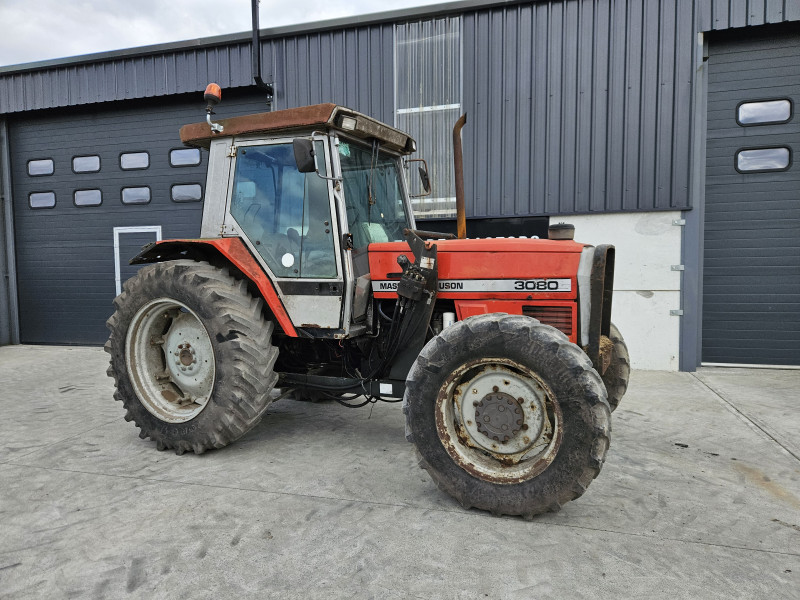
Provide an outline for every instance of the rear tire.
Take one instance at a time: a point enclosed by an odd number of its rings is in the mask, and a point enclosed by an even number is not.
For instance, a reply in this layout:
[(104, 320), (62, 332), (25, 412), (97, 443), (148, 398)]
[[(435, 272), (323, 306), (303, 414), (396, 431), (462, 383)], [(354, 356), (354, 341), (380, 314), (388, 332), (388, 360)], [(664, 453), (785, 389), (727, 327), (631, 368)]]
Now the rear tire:
[(403, 407), (406, 414), (407, 439), (416, 445), (422, 466), (440, 487), (466, 507), (476, 507), (496, 514), (519, 515), (528, 518), (543, 512), (558, 510), (563, 504), (580, 496), (601, 470), (610, 440), (610, 413), (605, 389), (588, 356), (556, 329), (525, 316), (490, 314), (468, 318), (451, 326), (426, 344), (408, 375)]
[(612, 412), (617, 408), (628, 387), (630, 372), (630, 361), (627, 346), (618, 328), (612, 323), (610, 327), (610, 334), (609, 338), (613, 344), (612, 353), (610, 363), (602, 377), (608, 396), (608, 401)]
[(116, 385), (115, 399), (123, 403), (126, 420), (133, 421), (140, 429), (140, 437), (154, 440), (159, 450), (174, 449), (179, 455), (189, 450), (199, 454), (209, 449), (224, 447), (243, 435), (259, 422), (270, 401), (270, 393), (278, 379), (273, 367), (279, 352), (270, 342), (274, 325), (263, 317), (264, 300), (250, 296), (244, 281), (234, 279), (227, 271), (203, 262), (176, 260), (143, 266), (125, 285), (123, 292), (114, 301), (116, 311), (106, 323), (111, 333), (104, 349), (111, 355), (109, 373)]

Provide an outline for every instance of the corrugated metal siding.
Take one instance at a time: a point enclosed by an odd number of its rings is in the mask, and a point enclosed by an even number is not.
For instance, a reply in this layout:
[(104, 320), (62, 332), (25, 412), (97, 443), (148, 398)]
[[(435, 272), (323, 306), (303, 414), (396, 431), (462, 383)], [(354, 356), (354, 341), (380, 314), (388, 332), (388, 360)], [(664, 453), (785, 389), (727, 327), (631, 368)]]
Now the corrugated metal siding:
[(749, 26), (754, 26), (800, 20), (800, 2), (796, 0), (702, 0), (698, 2), (699, 8), (699, 31), (721, 30)]
[(539, 214), (559, 214), (646, 209), (676, 209), (689, 207), (689, 142), (693, 54), (698, 49), (692, 24), (693, 0), (645, 0), (639, 3), (622, 0), (576, 0), (545, 2), (473, 13), (464, 16), (464, 76), (464, 108), (474, 113), (464, 133), (468, 181), (468, 214), (479, 216)]
[(0, 76), (0, 114), (67, 106), (177, 94), (201, 90), (212, 80), (227, 88), (250, 85), (252, 81), (250, 50), (250, 44), (237, 44), (229, 46), (127, 58), (96, 63), (74, 65)]
[(394, 31), (391, 23), (290, 37), (265, 43), (265, 51), (261, 61), (274, 61), (274, 79), (276, 90), (276, 108), (280, 109), (324, 102), (332, 102), (345, 105), (389, 123), (393, 123), (394, 95)]

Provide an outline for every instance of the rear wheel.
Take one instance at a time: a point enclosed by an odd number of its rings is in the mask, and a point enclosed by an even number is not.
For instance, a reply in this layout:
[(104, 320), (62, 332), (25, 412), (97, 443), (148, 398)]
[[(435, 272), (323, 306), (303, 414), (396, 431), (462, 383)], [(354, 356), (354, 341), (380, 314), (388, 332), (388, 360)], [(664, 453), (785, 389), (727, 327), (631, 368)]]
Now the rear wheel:
[(107, 324), (111, 334), (105, 348), (111, 357), (109, 372), (116, 384), (115, 399), (121, 401), (126, 410), (126, 420), (133, 420), (140, 429), (140, 437), (153, 439), (160, 450), (170, 448), (181, 454), (187, 451), (201, 453), (208, 449), (222, 447), (237, 439), (257, 424), (270, 401), (270, 393), (278, 378), (273, 369), (278, 350), (271, 343), (273, 324), (263, 318), (263, 300), (251, 297), (244, 281), (237, 281), (226, 271), (203, 262), (177, 260), (145, 266), (125, 284), (123, 293), (114, 300), (116, 311)]
[(612, 345), (609, 365), (602, 376), (603, 381), (607, 391), (609, 404), (612, 412), (616, 409), (627, 390), (630, 374), (630, 362), (627, 346), (618, 328), (612, 323), (610, 327), (610, 334), (609, 339)]
[(407, 436), (417, 447), (421, 464), (441, 488), (465, 506), (488, 510), (495, 514), (521, 515), (528, 518), (543, 512), (558, 510), (563, 504), (581, 495), (601, 469), (609, 444), (610, 416), (604, 385), (585, 354), (557, 330), (528, 317), (491, 314), (466, 319), (447, 328), (426, 345), (409, 373), (404, 403), (407, 421)]

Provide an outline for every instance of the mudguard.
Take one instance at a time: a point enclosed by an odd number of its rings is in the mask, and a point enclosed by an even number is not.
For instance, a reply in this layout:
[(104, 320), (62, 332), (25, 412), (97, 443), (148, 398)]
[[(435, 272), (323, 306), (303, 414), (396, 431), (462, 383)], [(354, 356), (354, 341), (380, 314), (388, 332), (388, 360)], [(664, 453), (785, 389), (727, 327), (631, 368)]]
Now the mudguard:
[(207, 260), (211, 257), (220, 257), (237, 269), (256, 286), (284, 333), (290, 337), (299, 337), (271, 281), (240, 238), (233, 237), (229, 238), (207, 238), (166, 240), (150, 243), (143, 247), (142, 251), (129, 261), (131, 265), (152, 263), (184, 258)]

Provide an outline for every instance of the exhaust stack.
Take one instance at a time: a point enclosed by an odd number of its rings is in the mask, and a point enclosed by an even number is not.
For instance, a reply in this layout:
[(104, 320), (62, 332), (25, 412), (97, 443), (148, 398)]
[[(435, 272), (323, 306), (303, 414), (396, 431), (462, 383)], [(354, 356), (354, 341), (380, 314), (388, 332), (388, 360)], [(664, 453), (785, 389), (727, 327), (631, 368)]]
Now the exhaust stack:
[(461, 134), (461, 130), (466, 123), (467, 115), (465, 112), (458, 120), (453, 129), (454, 165), (456, 203), (457, 217), (457, 237), (460, 239), (466, 239), (466, 226), (465, 210), (464, 187), (463, 158)]

